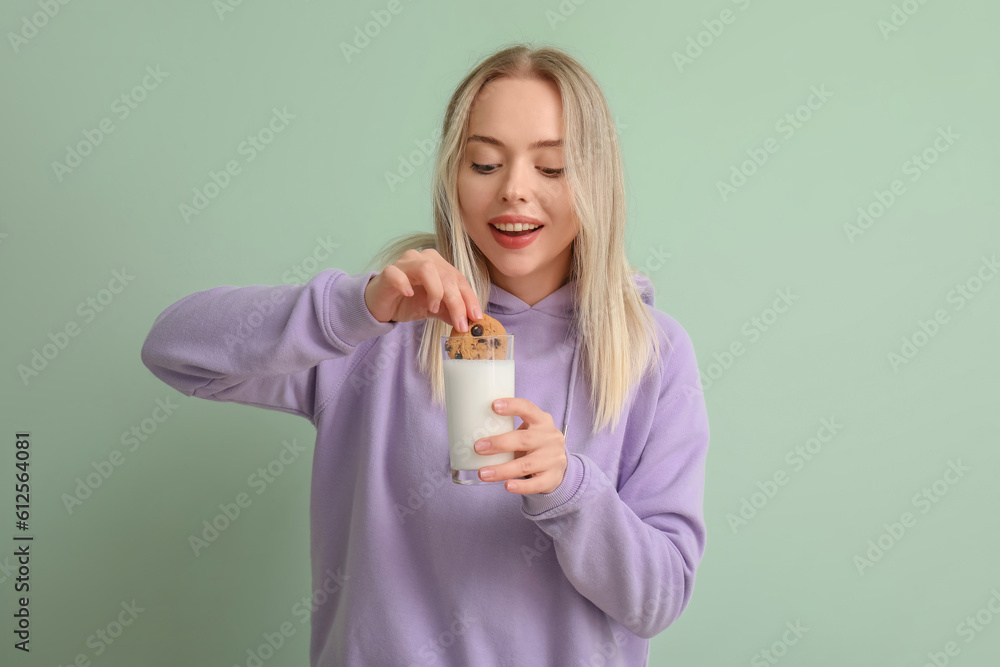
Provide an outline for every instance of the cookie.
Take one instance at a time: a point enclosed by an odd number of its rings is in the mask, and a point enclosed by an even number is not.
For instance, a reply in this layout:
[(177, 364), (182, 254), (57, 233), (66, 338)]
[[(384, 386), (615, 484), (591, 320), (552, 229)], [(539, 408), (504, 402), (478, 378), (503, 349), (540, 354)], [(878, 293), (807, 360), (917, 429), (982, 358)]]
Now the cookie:
[(453, 359), (488, 359), (505, 360), (507, 351), (507, 338), (484, 338), (490, 336), (505, 336), (507, 332), (499, 321), (485, 313), (482, 318), (477, 320), (469, 320), (469, 330), (464, 332), (453, 327), (449, 338), (445, 344), (449, 357)]

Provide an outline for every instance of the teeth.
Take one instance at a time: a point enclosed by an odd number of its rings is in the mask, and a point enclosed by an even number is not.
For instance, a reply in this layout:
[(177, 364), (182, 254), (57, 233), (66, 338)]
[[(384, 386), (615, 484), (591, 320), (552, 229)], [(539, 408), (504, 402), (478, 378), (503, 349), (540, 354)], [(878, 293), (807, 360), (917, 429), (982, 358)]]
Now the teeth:
[(522, 231), (535, 229), (541, 226), (539, 225), (531, 224), (513, 223), (499, 224), (493, 223), (496, 228), (503, 231)]

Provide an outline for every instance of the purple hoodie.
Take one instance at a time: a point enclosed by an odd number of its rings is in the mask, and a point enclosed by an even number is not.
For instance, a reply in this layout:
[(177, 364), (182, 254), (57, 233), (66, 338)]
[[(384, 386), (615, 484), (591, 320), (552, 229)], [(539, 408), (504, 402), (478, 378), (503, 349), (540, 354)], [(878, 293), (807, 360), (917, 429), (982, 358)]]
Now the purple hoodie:
[(310, 502), (312, 582), (316, 602), (311, 613), (310, 666), (533, 666), (648, 665), (649, 639), (673, 624), (689, 602), (707, 538), (702, 506), (709, 427), (694, 350), (688, 334), (672, 317), (653, 307), (653, 286), (643, 274), (634, 276), (659, 327), (662, 353), (657, 370), (631, 391), (619, 427), (592, 435), (588, 385), (570, 327), (577, 281), (570, 281), (533, 306), (493, 284), (486, 311), (517, 337), (515, 377), (517, 393), (550, 414), (558, 430), (568, 421), (568, 466), (562, 484), (551, 493), (522, 495), (505, 490), (503, 483), (468, 487), (450, 481), (446, 410), (430, 402), (431, 386), (415, 364), (422, 322), (382, 323), (367, 308), (363, 292), (376, 271), (354, 275), (328, 268), (304, 284), (213, 288), (181, 298), (158, 315), (140, 353), (143, 362), (155, 376), (187, 396), (239, 403), (291, 413), (309, 419), (316, 427)]

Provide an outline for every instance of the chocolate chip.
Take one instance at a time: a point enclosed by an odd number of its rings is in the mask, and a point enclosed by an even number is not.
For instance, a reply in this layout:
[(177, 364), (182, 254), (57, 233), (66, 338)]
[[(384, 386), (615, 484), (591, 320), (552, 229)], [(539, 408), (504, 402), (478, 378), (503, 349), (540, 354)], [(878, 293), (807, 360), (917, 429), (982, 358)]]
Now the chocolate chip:
[(462, 359), (463, 357), (461, 353), (462, 352), (456, 352), (454, 358), (455, 359)]
[(481, 324), (474, 324), (471, 328), (470, 332), (473, 337), (479, 337), (483, 335), (483, 328)]

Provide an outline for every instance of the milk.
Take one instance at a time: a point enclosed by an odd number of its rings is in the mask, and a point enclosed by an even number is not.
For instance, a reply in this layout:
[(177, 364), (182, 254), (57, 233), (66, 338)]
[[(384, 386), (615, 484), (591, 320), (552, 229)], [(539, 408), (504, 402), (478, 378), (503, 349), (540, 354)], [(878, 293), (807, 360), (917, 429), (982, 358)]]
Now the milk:
[(486, 455), (476, 453), (473, 446), (476, 441), (487, 436), (514, 431), (514, 417), (497, 415), (492, 408), (493, 399), (515, 397), (515, 373), (514, 360), (498, 360), (456, 359), (444, 358), (443, 362), (451, 468), (455, 470), (477, 470), (484, 466), (505, 463), (514, 460), (514, 452), (503, 452)]

